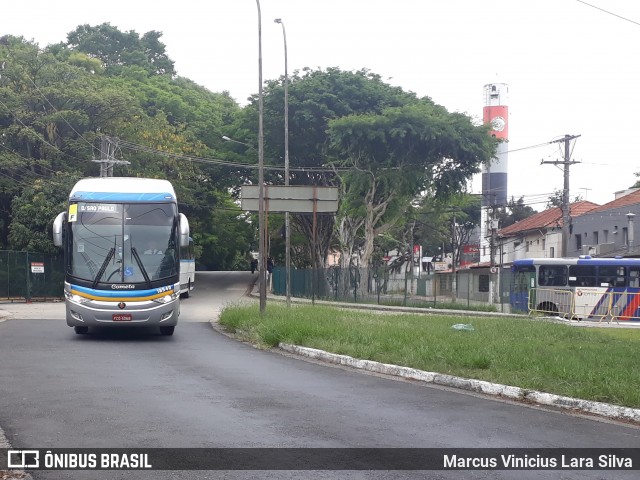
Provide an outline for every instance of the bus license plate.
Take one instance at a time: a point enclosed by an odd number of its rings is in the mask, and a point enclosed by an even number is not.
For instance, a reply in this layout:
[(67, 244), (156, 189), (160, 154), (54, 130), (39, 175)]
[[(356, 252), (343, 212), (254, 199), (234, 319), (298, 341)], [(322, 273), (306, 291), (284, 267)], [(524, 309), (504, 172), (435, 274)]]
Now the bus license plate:
[(115, 322), (132, 321), (132, 315), (130, 314), (113, 314), (111, 319)]

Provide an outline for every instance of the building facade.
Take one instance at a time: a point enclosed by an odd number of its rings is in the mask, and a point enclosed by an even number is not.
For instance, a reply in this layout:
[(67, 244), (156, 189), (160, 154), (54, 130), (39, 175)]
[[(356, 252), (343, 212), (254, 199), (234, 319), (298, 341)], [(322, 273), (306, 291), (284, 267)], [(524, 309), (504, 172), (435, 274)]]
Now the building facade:
[(586, 213), (572, 220), (571, 229), (567, 252), (568, 256), (573, 257), (581, 255), (588, 255), (602, 257), (627, 256), (640, 256), (640, 249), (636, 244), (640, 239), (640, 233), (637, 226), (640, 221), (640, 189), (632, 189), (616, 193), (615, 200), (593, 209)]

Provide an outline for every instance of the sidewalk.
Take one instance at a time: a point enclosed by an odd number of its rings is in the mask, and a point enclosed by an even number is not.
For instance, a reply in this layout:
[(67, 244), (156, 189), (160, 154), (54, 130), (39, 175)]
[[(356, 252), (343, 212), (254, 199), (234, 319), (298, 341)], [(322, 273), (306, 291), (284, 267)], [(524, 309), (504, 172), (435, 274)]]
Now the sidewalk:
[(48, 302), (0, 302), (0, 322), (7, 319), (43, 319), (41, 318), (65, 320), (65, 305), (64, 301), (52, 301)]

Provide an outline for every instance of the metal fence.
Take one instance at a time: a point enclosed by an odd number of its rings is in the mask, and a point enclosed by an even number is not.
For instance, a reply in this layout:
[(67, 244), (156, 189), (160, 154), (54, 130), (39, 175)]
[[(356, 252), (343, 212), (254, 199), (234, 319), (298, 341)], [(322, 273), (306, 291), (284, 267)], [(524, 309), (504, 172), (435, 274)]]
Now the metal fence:
[[(506, 269), (499, 274), (480, 271), (467, 270), (454, 273), (429, 273), (413, 271), (390, 271), (384, 268), (347, 268), (332, 267), (325, 269), (291, 269), (291, 295), (295, 297), (361, 303), (449, 308), (459, 307), (509, 312), (509, 305), (511, 272)], [(271, 291), (277, 295), (286, 295), (285, 271), (284, 267), (274, 267), (271, 283)]]
[(528, 300), (528, 306), (529, 312), (550, 315), (557, 315), (578, 320), (617, 321), (640, 321), (640, 293), (625, 291), (609, 291), (605, 288), (593, 287), (585, 287), (583, 288), (533, 288), (529, 291)]
[(58, 256), (41, 253), (0, 250), (0, 299), (9, 300), (32, 300), (58, 298), (63, 297), (64, 281), (64, 266), (62, 254)]

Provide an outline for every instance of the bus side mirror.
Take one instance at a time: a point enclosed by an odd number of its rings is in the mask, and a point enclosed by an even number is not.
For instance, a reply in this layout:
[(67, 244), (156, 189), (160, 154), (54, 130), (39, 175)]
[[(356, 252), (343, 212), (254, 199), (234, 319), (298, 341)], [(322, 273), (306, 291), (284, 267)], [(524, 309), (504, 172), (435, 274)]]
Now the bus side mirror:
[(189, 227), (189, 223), (186, 216), (180, 212), (179, 217), (179, 245), (182, 247), (187, 247), (189, 244), (189, 238), (190, 234)]
[(63, 247), (63, 241), (62, 237), (63, 233), (63, 226), (66, 221), (66, 212), (62, 212), (58, 214), (53, 223), (53, 242), (56, 247)]

